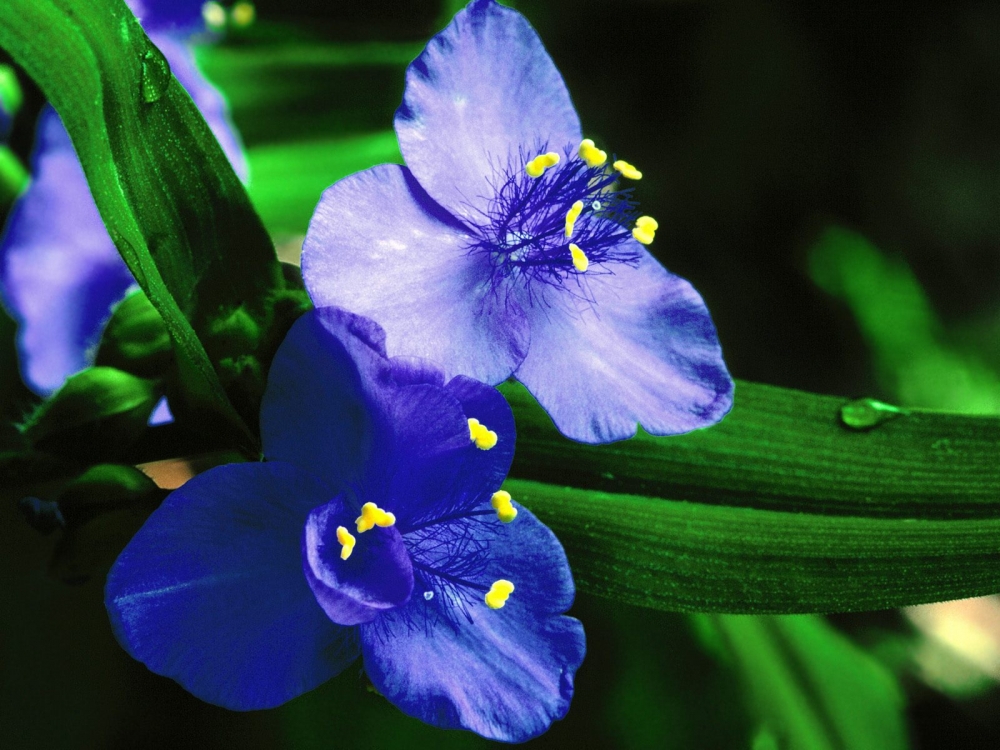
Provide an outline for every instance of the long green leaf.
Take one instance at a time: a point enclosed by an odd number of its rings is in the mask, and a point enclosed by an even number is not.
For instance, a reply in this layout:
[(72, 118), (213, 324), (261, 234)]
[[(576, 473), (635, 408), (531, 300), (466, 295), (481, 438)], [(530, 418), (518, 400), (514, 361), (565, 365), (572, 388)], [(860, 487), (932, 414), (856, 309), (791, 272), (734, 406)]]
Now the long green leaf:
[(253, 318), (264, 318), (267, 293), (281, 285), (281, 274), (269, 239), (240, 182), (191, 99), (170, 73), (168, 65), (121, 0), (6, 0), (0, 4), (0, 45), (34, 78), (59, 113), (73, 141), (104, 222), (134, 276), (164, 320), (177, 349), (181, 375), (188, 392), (201, 407), (216, 412), (252, 446), (256, 440), (234, 410), (196, 332), (206, 333), (212, 322), (242, 308)]
[(545, 413), (521, 385), (507, 383), (501, 388), (516, 412), (519, 446), (512, 471), (513, 476), (570, 486), (716, 504), (812, 513), (907, 518), (1000, 518), (1000, 419), (916, 410), (872, 413), (873, 420), (889, 417), (869, 429), (850, 429), (842, 421), (842, 409), (849, 405), (855, 413), (872, 408), (867, 403), (739, 381), (732, 413), (716, 426), (675, 437), (657, 438), (644, 434), (616, 444), (596, 446), (573, 443), (560, 436)]
[(908, 747), (903, 711), (903, 698), (899, 686), (887, 671), (823, 620), (817, 616), (753, 617), (717, 615), (698, 618), (707, 626), (717, 630), (762, 725), (761, 733), (769, 742), (758, 741), (755, 745), (798, 750), (901, 750)]
[(581, 590), (637, 605), (673, 611), (770, 614), (872, 610), (1000, 592), (1000, 519), (940, 520), (858, 517), (737, 507), (599, 492), (511, 479), (504, 487), (552, 528), (562, 542)]

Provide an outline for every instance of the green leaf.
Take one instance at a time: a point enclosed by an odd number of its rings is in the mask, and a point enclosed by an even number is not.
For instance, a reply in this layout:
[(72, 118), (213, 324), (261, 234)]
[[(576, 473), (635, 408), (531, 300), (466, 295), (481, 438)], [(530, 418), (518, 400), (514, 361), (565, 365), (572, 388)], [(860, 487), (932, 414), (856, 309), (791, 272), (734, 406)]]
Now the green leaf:
[(503, 487), (553, 529), (565, 548), (580, 590), (618, 601), (671, 611), (773, 614), (872, 610), (1000, 592), (1000, 518), (965, 520), (938, 520), (862, 517), (802, 512), (785, 512), (601, 492), (509, 479)]
[(631, 440), (600, 446), (573, 443), (560, 436), (543, 410), (520, 384), (506, 383), (501, 388), (516, 412), (519, 445), (511, 475), (556, 484), (706, 503), (808, 513), (927, 519), (1000, 517), (1000, 419), (942, 413), (914, 409), (857, 430), (846, 427), (841, 411), (847, 406), (850, 420), (856, 417), (858, 401), (738, 381), (734, 409), (719, 425), (680, 436), (657, 438), (642, 433)]
[(754, 746), (785, 748), (792, 750), (901, 750), (908, 747), (904, 717), (904, 703), (899, 685), (885, 669), (820, 618), (815, 616), (783, 617), (721, 616), (699, 617), (718, 631), (749, 699), (763, 725)]
[(157, 383), (108, 367), (93, 367), (71, 376), (62, 387), (33, 414), (23, 429), (24, 435), (35, 449), (59, 454), (107, 458), (122, 456), (145, 429), (149, 416), (161, 394)]
[(281, 272), (268, 237), (243, 188), (193, 102), (170, 73), (168, 64), (121, 0), (94, 0), (84, 3), (67, 0), (8, 0), (0, 5), (0, 44), (32, 76), (58, 111), (72, 139), (98, 207), (111, 236), (139, 284), (161, 316), (175, 344), (180, 374), (188, 395), (197, 408), (217, 413), (251, 454), (257, 449), (253, 429), (257, 404), (241, 404), (240, 415), (234, 409), (213, 366), (224, 354), (211, 361), (195, 331), (203, 334), (211, 320), (242, 307), (262, 323), (267, 317), (266, 300), (271, 291), (282, 287)]
[(161, 317), (141, 290), (137, 290), (117, 305), (105, 327), (95, 361), (95, 365), (113, 367), (146, 378), (163, 377), (173, 360), (173, 351), (168, 333)]

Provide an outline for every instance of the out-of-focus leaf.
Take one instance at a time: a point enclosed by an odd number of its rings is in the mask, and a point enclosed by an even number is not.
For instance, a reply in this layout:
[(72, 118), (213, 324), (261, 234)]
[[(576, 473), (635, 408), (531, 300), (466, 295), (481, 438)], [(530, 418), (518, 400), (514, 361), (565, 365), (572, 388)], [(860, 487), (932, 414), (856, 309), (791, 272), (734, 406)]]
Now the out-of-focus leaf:
[(322, 140), (261, 145), (249, 150), (249, 159), (253, 178), (249, 187), (251, 196), (269, 230), (275, 235), (304, 235), (313, 212), (323, 191), (339, 179), (378, 164), (402, 161), (395, 133), (388, 130), (374, 133)]
[(813, 616), (781, 617), (750, 617), (718, 615), (702, 617), (721, 634), (752, 706), (756, 709), (763, 726), (754, 747), (776, 747), (791, 750), (901, 750), (908, 747), (904, 720), (902, 693), (894, 678), (880, 665), (827, 624), (822, 618)]
[(181, 377), (195, 408), (219, 415), (252, 454), (257, 440), (246, 424), (256, 420), (256, 404), (241, 405), (241, 416), (232, 406), (198, 336), (214, 320), (241, 307), (264, 325), (267, 314), (266, 298), (283, 283), (269, 237), (227, 159), (191, 99), (170, 72), (169, 66), (121, 0), (94, 0), (84, 3), (67, 0), (8, 0), (0, 5), (0, 44), (34, 78), (60, 114), (80, 158), (93, 195), (110, 234), (137, 281), (163, 319), (175, 344)]
[(67, 484), (59, 496), (58, 503), (67, 526), (72, 527), (78, 526), (103, 513), (147, 500), (162, 499), (164, 494), (146, 474), (132, 466), (116, 464), (98, 464), (87, 469), (84, 473)]
[(618, 601), (673, 611), (775, 614), (872, 610), (1000, 592), (1000, 518), (941, 520), (861, 517), (802, 512), (786, 512), (598, 492), (509, 479), (504, 488), (554, 530), (565, 548), (580, 590)]
[(151, 378), (163, 376), (173, 359), (172, 347), (169, 335), (161, 317), (141, 290), (137, 290), (118, 305), (113, 312), (105, 328), (95, 360), (96, 365), (113, 367), (142, 377)]
[(907, 518), (1000, 518), (1000, 419), (911, 410), (861, 431), (844, 426), (842, 408), (858, 409), (857, 401), (738, 381), (733, 411), (718, 425), (681, 436), (655, 438), (642, 433), (628, 441), (598, 447), (573, 443), (560, 436), (548, 417), (521, 385), (507, 383), (500, 388), (514, 407), (518, 432), (518, 447), (512, 475), (561, 485), (734, 506), (748, 506), (792, 512)]
[(145, 429), (150, 414), (161, 394), (157, 383), (108, 367), (93, 367), (71, 376), (61, 388), (38, 408), (23, 429), (25, 437), (38, 450), (97, 458), (114, 457), (124, 454)]

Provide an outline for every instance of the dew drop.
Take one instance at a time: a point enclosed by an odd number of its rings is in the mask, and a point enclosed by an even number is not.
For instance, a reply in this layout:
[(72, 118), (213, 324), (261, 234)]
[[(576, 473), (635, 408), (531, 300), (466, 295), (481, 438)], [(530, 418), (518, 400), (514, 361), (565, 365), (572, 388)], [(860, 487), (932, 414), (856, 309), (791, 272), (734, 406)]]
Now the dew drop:
[(592, 202), (591, 207), (594, 211), (599, 211), (602, 207), (602, 205), (600, 201), (596, 200)]
[(430, 590), (423, 592), (423, 598), (428, 601), (429, 601), (434, 598), (434, 592)]
[(843, 425), (850, 429), (862, 431), (873, 428), (885, 422), (907, 414), (904, 409), (869, 398), (863, 398), (844, 404), (840, 409), (840, 419)]
[(144, 102), (149, 104), (157, 102), (166, 92), (171, 80), (171, 70), (168, 62), (161, 52), (154, 46), (150, 45), (142, 56), (141, 94)]

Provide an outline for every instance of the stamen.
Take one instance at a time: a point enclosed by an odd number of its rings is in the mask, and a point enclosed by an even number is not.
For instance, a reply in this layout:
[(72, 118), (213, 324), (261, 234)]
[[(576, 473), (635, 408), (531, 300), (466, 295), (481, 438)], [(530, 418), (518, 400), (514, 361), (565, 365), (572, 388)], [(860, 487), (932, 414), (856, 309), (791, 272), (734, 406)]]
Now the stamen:
[(223, 28), (226, 23), (226, 12), (222, 5), (214, 0), (210, 0), (204, 3), (201, 9), (202, 17), (208, 27), (217, 30)]
[(338, 526), (336, 530), (337, 541), (342, 545), (341, 556), (341, 560), (347, 560), (351, 555), (356, 543), (356, 538), (343, 526)]
[(640, 244), (648, 245), (652, 243), (655, 237), (655, 233), (658, 228), (658, 222), (650, 216), (639, 216), (636, 220), (632, 235)]
[(525, 170), (530, 177), (537, 178), (544, 174), (545, 170), (558, 164), (560, 160), (559, 154), (555, 152), (547, 152), (536, 157), (527, 163)]
[(585, 272), (589, 266), (589, 259), (581, 248), (577, 245), (570, 242), (569, 247), (574, 268), (579, 272)]
[(642, 177), (642, 173), (634, 167), (634, 166), (623, 160), (618, 160), (613, 163), (613, 168), (621, 173), (623, 177), (633, 180), (640, 180)]
[(504, 523), (509, 523), (513, 521), (517, 515), (517, 509), (513, 507), (510, 494), (503, 490), (498, 490), (491, 496), (491, 505), (497, 512), (499, 520)]
[(242, 0), (232, 7), (230, 14), (233, 24), (239, 28), (244, 28), (250, 25), (254, 22), (256, 15), (256, 11), (253, 3)]
[(565, 219), (565, 235), (567, 238), (572, 236), (575, 224), (583, 209), (583, 201), (577, 199), (573, 204), (567, 213)]
[(485, 596), (485, 603), (492, 609), (499, 609), (504, 606), (509, 596), (514, 590), (514, 586), (512, 582), (504, 579), (499, 579), (493, 583), (490, 589)]
[(580, 157), (587, 163), (588, 167), (597, 167), (603, 165), (607, 159), (607, 155), (605, 151), (596, 148), (593, 140), (589, 139), (584, 139), (580, 144), (578, 152)]
[(357, 531), (363, 533), (371, 529), (375, 526), (384, 527), (390, 527), (394, 525), (396, 520), (394, 514), (385, 511), (381, 509), (373, 502), (366, 502), (361, 509), (361, 515), (356, 519)]
[(470, 417), (468, 421), (470, 432), (470, 440), (481, 450), (488, 450), (494, 447), (498, 441), (498, 436), (494, 431), (490, 430), (476, 419)]

